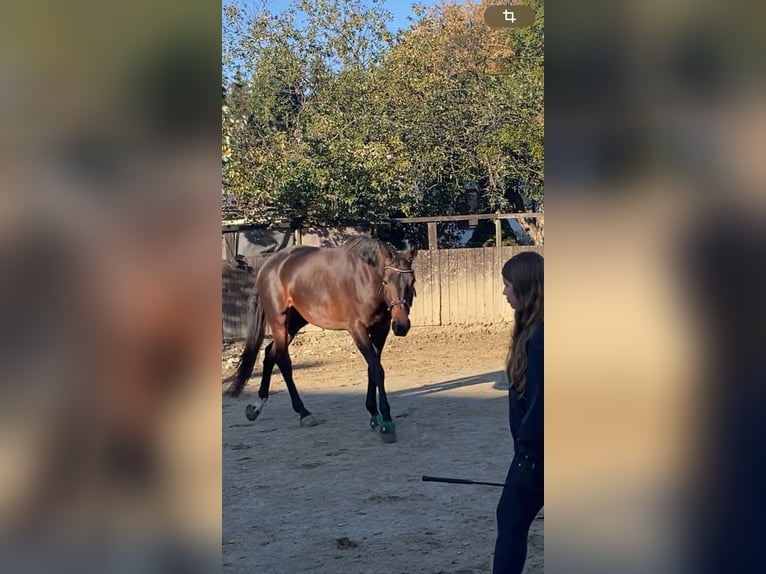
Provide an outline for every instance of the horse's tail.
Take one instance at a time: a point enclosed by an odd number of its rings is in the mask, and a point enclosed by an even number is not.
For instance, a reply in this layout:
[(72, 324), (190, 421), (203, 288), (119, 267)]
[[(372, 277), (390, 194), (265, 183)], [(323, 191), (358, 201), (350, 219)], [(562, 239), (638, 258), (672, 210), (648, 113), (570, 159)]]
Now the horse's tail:
[(260, 303), (260, 299), (256, 291), (250, 302), (249, 314), (250, 320), (246, 337), (245, 345), (236, 374), (235, 378), (228, 390), (228, 394), (235, 397), (239, 395), (252, 374), (261, 347), (265, 336), (265, 313)]

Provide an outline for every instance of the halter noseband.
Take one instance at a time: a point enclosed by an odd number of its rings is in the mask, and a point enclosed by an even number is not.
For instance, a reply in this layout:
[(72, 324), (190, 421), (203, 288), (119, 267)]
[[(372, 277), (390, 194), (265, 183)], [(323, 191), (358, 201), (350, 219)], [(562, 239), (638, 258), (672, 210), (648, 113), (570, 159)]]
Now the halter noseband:
[[(387, 311), (390, 312), (393, 307), (397, 305), (408, 306), (405, 300), (400, 299), (400, 300), (391, 301), (387, 306)], [(391, 266), (385, 266), (384, 270), (388, 269), (404, 274), (411, 274), (415, 272), (412, 270), (406, 270)], [(383, 291), (383, 288), (387, 282), (384, 279), (381, 285), (381, 291)]]

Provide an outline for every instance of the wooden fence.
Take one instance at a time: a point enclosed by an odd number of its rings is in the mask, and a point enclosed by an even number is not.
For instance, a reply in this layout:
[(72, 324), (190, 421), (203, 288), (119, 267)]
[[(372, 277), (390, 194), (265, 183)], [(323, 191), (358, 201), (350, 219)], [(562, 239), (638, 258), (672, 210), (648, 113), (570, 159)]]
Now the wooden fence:
[[(260, 254), (271, 253), (295, 245), (308, 245), (320, 247), (332, 247), (340, 245), (351, 236), (364, 233), (369, 234), (376, 224), (360, 221), (348, 222), (328, 227), (304, 227), (283, 223), (270, 229), (261, 224), (233, 223), (223, 224), (222, 255), (224, 259), (233, 259), (236, 255), (253, 256)], [(502, 221), (514, 219), (534, 245), (542, 245), (544, 241), (544, 213), (521, 212), (510, 213), (394, 218), (389, 221), (407, 225), (425, 225), (427, 232), (428, 250), (438, 250), (438, 224), (468, 222), (469, 227), (474, 227), (482, 220), (492, 220), (495, 227), (495, 245), (502, 245)]]
[[(543, 246), (505, 246), (499, 247), (419, 251), (414, 263), (417, 294), (411, 312), (412, 326), (484, 324), (512, 321), (513, 313), (502, 294), (503, 288), (500, 273), (503, 263), (512, 256), (523, 251), (533, 251), (543, 254)], [(243, 340), (246, 330), (248, 301), (253, 285), (253, 275), (223, 262), (223, 340)], [(252, 258), (247, 261), (257, 269), (266, 258)]]
[(512, 320), (513, 314), (502, 293), (503, 287), (500, 271), (504, 262), (517, 253), (524, 251), (535, 251), (542, 254), (542, 246), (515, 246), (507, 247), (474, 248), (424, 251), (419, 252), (415, 262), (416, 287), (418, 295), (411, 310), (411, 319), (414, 325), (451, 325), (486, 324)]

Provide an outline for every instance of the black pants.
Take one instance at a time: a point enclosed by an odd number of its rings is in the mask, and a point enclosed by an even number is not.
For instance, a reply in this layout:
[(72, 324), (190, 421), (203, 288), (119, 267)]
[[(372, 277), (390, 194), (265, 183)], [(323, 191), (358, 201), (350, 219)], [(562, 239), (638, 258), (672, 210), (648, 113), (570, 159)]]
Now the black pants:
[(492, 574), (521, 574), (526, 560), (527, 550), (527, 541), (529, 529), (535, 517), (544, 504), (544, 499), (542, 475), (542, 468), (539, 469), (539, 475), (532, 485), (519, 486), (516, 479), (516, 465), (512, 462), (496, 512), (498, 533), (496, 541)]

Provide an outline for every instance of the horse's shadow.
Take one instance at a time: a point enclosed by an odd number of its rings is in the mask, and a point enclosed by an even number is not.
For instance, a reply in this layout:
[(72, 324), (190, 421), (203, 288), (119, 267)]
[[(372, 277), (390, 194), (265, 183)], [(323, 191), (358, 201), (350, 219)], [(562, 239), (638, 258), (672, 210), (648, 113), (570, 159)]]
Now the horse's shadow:
[(493, 389), (504, 391), (508, 389), (507, 379), (504, 371), (494, 371), (487, 373), (440, 382), (423, 385), (419, 387), (391, 392), (390, 396), (415, 396), (426, 395), (479, 384), (493, 383)]

